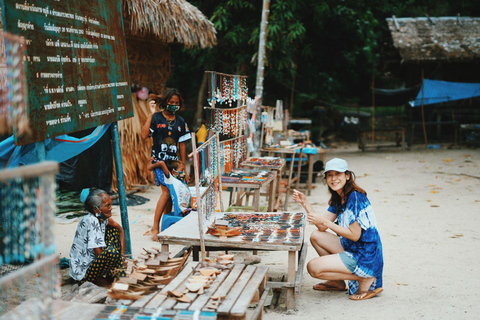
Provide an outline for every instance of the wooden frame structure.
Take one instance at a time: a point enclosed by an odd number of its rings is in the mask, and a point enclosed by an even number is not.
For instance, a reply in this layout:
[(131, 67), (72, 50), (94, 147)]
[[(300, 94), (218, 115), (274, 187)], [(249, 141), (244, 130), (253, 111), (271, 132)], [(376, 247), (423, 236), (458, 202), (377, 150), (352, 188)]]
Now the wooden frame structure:
[[(198, 228), (199, 232), (202, 263), (205, 259), (205, 246), (203, 237), (207, 229), (205, 225), (212, 213), (207, 211), (216, 210), (217, 196), (220, 204), (220, 211), (223, 211), (222, 189), (221, 172), (221, 164), (218, 150), (220, 146), (218, 133), (209, 139), (203, 144), (197, 148), (196, 143), (195, 136), (192, 134), (192, 142), (195, 178), (195, 185), (197, 197), (198, 219)], [(201, 178), (199, 164), (206, 165), (212, 170), (210, 171), (203, 170)], [(212, 191), (213, 192), (213, 196), (214, 205), (212, 209), (211, 202)], [(205, 191), (201, 193), (200, 187), (206, 187)], [(210, 196), (210, 200), (206, 198)]]

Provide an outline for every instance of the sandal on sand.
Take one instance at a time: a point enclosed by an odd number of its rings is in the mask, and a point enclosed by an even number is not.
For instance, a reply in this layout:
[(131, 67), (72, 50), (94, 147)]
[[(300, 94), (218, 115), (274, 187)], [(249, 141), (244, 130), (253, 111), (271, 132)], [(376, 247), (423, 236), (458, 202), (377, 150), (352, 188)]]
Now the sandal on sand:
[(314, 291), (315, 290), (322, 291), (346, 291), (346, 287), (343, 288), (328, 284), (329, 283), (320, 283), (313, 286)]
[[(378, 288), (373, 291), (358, 291), (354, 294), (350, 296), (350, 299), (355, 301), (362, 300), (370, 299), (371, 298), (382, 292), (383, 290), (382, 288)], [(363, 295), (365, 296), (362, 296)], [(360, 297), (361, 296), (363, 297)]]

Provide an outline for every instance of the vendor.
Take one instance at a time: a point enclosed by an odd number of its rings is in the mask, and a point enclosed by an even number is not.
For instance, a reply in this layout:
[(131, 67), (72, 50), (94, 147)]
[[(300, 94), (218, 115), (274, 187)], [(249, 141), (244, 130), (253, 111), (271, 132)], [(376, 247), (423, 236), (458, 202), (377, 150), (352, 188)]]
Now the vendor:
[(123, 277), (126, 275), (124, 269), (125, 239), (123, 227), (112, 219), (112, 202), (110, 196), (103, 190), (94, 188), (88, 189), (82, 189), (80, 200), (85, 204), (85, 208), (88, 214), (82, 218), (78, 225), (70, 252), (70, 276), (81, 284), (88, 281), (101, 286), (109, 285), (115, 277)]

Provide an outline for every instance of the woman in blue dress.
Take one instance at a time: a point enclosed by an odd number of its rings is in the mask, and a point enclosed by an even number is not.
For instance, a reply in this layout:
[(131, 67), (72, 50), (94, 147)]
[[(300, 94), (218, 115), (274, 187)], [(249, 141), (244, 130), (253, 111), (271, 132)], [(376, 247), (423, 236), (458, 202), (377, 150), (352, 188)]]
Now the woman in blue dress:
[[(347, 290), (344, 280), (348, 280), (348, 291), (351, 300), (363, 300), (371, 298), (383, 291), (382, 286), (383, 260), (382, 245), (378, 231), (374, 212), (364, 190), (355, 183), (355, 176), (353, 172), (349, 171), (347, 161), (336, 158), (327, 162), (325, 169), (325, 178), (331, 195), (327, 212), (323, 215), (316, 213), (304, 194), (294, 189), (293, 199), (301, 204), (306, 209), (308, 222), (315, 225), (318, 229), (313, 232), (310, 238), (312, 245), (320, 256), (308, 262), (307, 269), (312, 277), (328, 281), (313, 286), (314, 290), (331, 291), (343, 291)], [(327, 228), (334, 232), (328, 232)]]

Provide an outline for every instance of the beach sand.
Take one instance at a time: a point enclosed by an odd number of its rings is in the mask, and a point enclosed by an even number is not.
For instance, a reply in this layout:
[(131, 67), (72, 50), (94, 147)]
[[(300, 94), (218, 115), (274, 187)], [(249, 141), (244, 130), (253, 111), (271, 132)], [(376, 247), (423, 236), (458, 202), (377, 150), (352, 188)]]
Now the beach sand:
[[(312, 286), (320, 281), (309, 276), (305, 269), (300, 295), (296, 297), (296, 310), (285, 310), (284, 293), (281, 297), (277, 308), (267, 308), (263, 319), (329, 319), (342, 317), (364, 319), (478, 319), (480, 312), (480, 277), (477, 273), (480, 265), (480, 236), (478, 232), (480, 225), (480, 149), (452, 149), (426, 150), (421, 145), (407, 152), (396, 149), (385, 149), (378, 151), (359, 152), (355, 144), (346, 144), (327, 151), (327, 158), (339, 157), (347, 160), (350, 168), (357, 175), (357, 183), (366, 190), (375, 212), (383, 244), (385, 265), (384, 270), (383, 293), (372, 299), (363, 301), (351, 301), (344, 292), (321, 292), (312, 290)], [(152, 187), (145, 191), (136, 194), (151, 200), (143, 205), (128, 207), (132, 251), (134, 256), (142, 252), (143, 248), (160, 247), (143, 234), (151, 229), (155, 205), (160, 193), (160, 187)], [(259, 252), (263, 265), (269, 266), (269, 277), (278, 278), (286, 272), (287, 252)], [(70, 247), (78, 222), (56, 224), (57, 253), (62, 257), (68, 257)], [(317, 179), (314, 190), (308, 198), (317, 212), (323, 212), (327, 209), (328, 193), (322, 179)], [(297, 203), (290, 201), (289, 212), (298, 212), (303, 210)], [(307, 261), (318, 256), (309, 244)], [(119, 206), (114, 208), (114, 219), (120, 221)], [(306, 242), (314, 228), (310, 224), (306, 231)], [(182, 246), (171, 246), (171, 252), (176, 253)], [(247, 253), (238, 253), (239, 259)]]

